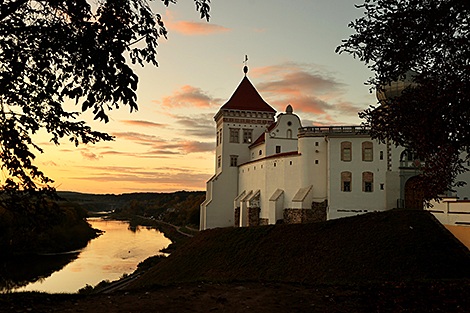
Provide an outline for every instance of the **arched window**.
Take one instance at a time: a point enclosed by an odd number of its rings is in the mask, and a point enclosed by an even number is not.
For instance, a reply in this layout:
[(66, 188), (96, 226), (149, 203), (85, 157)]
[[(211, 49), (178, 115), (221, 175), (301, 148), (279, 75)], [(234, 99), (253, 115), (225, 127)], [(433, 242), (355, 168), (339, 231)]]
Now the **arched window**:
[(362, 157), (363, 161), (373, 161), (373, 143), (368, 141), (362, 143)]
[(341, 191), (346, 192), (350, 192), (352, 189), (352, 174), (351, 172), (345, 171), (346, 172), (341, 172)]
[(287, 138), (292, 138), (292, 131), (293, 130), (289, 129), (287, 131)]
[(345, 161), (347, 162), (352, 160), (352, 146), (351, 142), (345, 141), (343, 142), (341, 142), (341, 161)]
[(366, 192), (373, 192), (373, 173), (371, 172), (363, 172), (362, 175), (363, 187), (363, 191)]

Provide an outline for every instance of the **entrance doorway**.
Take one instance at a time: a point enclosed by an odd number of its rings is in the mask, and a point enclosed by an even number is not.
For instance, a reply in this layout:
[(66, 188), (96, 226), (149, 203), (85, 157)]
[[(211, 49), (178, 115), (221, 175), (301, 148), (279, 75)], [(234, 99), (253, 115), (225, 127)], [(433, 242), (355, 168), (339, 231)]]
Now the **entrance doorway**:
[(415, 176), (407, 180), (405, 184), (405, 208), (412, 209), (423, 209), (423, 190), (418, 185), (418, 178), (419, 177)]

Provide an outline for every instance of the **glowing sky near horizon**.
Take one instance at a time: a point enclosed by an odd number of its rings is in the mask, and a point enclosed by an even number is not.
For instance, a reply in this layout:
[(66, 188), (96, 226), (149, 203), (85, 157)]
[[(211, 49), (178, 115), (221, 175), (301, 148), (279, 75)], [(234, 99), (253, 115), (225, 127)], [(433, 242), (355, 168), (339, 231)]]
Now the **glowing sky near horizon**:
[[(96, 130), (107, 132), (115, 136), (115, 141), (75, 147), (63, 139), (61, 146), (53, 146), (45, 134), (39, 134), (36, 140), (45, 151), (35, 162), (54, 182), (58, 190), (92, 193), (163, 192), (181, 190), (205, 190), (205, 182), (214, 174), (215, 124), (213, 118), (219, 107), (225, 103), (243, 78), (243, 59), (248, 54), (249, 78), (264, 99), (280, 112), (290, 103), (302, 120), (303, 126), (318, 125), (359, 125), (358, 112), (377, 102), (364, 82), (372, 75), (365, 65), (348, 54), (338, 55), (333, 50), (354, 31), (346, 26), (352, 20), (362, 15), (362, 11), (354, 7), (355, 2), (347, 0), (299, 0), (295, 1), (265, 0), (212, 1), (210, 23), (200, 20), (191, 0), (181, 1), (166, 8), (160, 0), (152, 2), (153, 11), (160, 13), (169, 31), (168, 39), (159, 41), (158, 56), (159, 67), (148, 66), (134, 68), (139, 77), (138, 99), (139, 111), (131, 114), (126, 106), (110, 113), (110, 122), (106, 124), (94, 121), (91, 112), (81, 115)], [(66, 107), (70, 110), (80, 109), (71, 104)]]

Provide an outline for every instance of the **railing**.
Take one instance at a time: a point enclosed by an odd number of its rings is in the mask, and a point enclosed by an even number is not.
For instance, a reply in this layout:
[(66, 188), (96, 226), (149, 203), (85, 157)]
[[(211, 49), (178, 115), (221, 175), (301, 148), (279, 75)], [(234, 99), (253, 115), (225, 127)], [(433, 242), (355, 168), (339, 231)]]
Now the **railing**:
[(370, 127), (364, 126), (314, 126), (312, 127), (303, 127), (299, 129), (299, 136), (305, 136), (313, 134), (337, 134), (341, 133), (354, 134), (368, 134), (370, 131)]

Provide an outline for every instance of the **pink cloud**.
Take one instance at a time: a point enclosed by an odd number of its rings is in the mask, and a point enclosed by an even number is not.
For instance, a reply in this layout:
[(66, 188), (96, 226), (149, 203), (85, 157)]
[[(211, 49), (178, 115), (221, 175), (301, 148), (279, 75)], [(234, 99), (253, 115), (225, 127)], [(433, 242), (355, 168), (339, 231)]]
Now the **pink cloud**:
[(80, 151), (81, 154), (84, 159), (92, 161), (96, 161), (103, 157), (99, 155), (97, 155), (95, 153), (88, 151)]
[(159, 104), (166, 109), (186, 107), (209, 108), (217, 104), (220, 100), (212, 97), (206, 94), (202, 89), (198, 88), (189, 85), (185, 85), (174, 91), (173, 90), (172, 95), (162, 97), (162, 101), (153, 100), (153, 102)]

